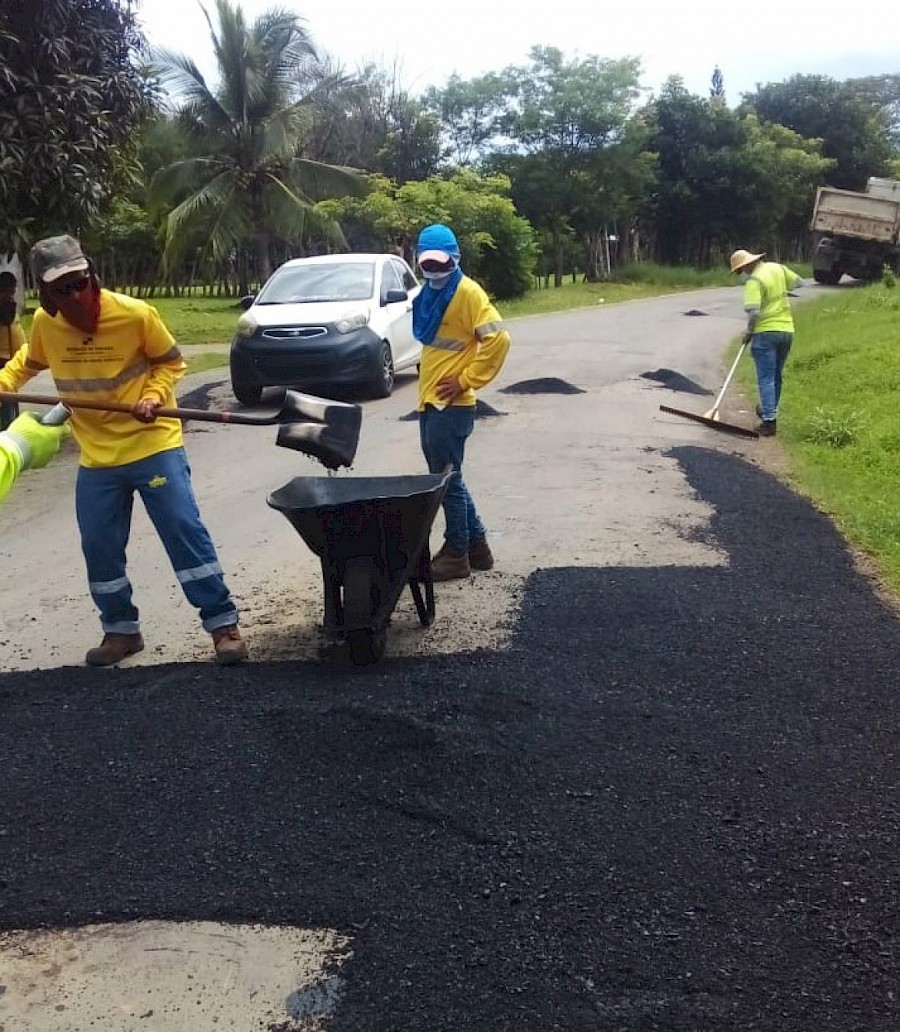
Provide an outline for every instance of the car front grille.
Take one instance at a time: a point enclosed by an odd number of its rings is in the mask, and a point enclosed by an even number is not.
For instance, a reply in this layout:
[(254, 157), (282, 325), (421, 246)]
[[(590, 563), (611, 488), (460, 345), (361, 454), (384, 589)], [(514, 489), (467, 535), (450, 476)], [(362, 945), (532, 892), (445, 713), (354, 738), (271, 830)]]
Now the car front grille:
[(262, 331), (262, 336), (269, 339), (282, 340), (290, 340), (294, 339), (307, 340), (322, 336), (328, 333), (327, 327), (321, 326), (301, 326), (299, 327), (266, 329)]

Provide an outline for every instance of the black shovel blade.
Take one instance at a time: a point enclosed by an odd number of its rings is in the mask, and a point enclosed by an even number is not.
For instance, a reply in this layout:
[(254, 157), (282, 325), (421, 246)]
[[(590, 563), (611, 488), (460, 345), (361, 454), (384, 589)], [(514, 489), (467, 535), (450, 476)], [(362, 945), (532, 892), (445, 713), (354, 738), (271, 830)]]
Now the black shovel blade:
[(276, 445), (307, 454), (321, 462), (326, 468), (333, 469), (352, 464), (357, 449), (363, 409), (357, 405), (329, 400), (288, 390), (282, 403), (281, 420), (276, 441)]

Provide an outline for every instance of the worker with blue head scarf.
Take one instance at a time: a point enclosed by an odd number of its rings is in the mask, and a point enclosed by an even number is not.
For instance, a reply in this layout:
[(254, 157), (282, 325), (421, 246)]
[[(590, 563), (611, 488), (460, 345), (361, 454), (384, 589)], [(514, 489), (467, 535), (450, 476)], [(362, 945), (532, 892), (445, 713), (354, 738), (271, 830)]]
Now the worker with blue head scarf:
[(431, 562), (434, 581), (468, 578), (473, 570), (491, 570), (494, 562), (484, 526), (461, 474), (466, 441), (474, 430), (476, 392), (492, 381), (501, 369), (510, 347), (510, 338), (497, 311), (484, 289), (461, 270), (461, 251), (452, 229), (437, 223), (422, 229), (417, 241), (416, 260), (426, 283), (413, 303), (413, 332), (423, 346), (420, 364), (418, 408), (421, 446), (430, 471), (439, 474), (449, 465), (455, 470), (444, 498), (445, 542)]

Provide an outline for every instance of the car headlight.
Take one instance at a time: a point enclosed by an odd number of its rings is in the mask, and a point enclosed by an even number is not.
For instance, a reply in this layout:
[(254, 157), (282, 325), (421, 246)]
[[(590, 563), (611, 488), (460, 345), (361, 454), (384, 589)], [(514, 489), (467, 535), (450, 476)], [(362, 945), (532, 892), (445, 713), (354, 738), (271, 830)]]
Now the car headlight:
[(238, 319), (236, 331), (239, 336), (246, 337), (252, 336), (258, 328), (259, 324), (255, 317), (249, 313), (245, 313)]
[(368, 315), (362, 312), (344, 317), (335, 322), (335, 330), (340, 334), (346, 334), (363, 327), (368, 324)]

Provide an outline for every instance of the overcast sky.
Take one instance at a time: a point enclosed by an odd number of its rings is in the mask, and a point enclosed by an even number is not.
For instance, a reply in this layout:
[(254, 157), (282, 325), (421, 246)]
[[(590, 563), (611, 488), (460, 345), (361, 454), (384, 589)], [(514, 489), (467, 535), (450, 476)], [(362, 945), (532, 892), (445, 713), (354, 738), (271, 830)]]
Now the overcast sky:
[[(526, 61), (531, 45), (556, 45), (568, 58), (636, 56), (642, 60), (642, 85), (655, 92), (669, 75), (680, 74), (690, 92), (706, 95), (715, 64), (722, 68), (729, 103), (734, 104), (757, 84), (784, 80), (796, 72), (824, 74), (838, 79), (900, 71), (900, 6), (890, 0), (880, 5), (862, 5), (855, 17), (853, 4), (832, 2), (802, 3), (792, 0), (765, 7), (708, 0), (625, 0), (614, 5), (597, 0), (567, 0), (533, 5), (523, 0), (444, 0), (440, 3), (378, 3), (373, 0), (342, 0), (301, 4), (293, 0), (242, 0), (248, 20), (267, 8), (281, 6), (298, 11), (318, 48), (340, 60), (348, 72), (369, 60), (397, 70), (401, 83), (416, 95), (429, 85), (442, 86), (453, 72), (466, 79)], [(149, 41), (192, 56), (206, 75), (212, 72), (208, 33), (198, 0), (138, 0), (138, 13)]]

